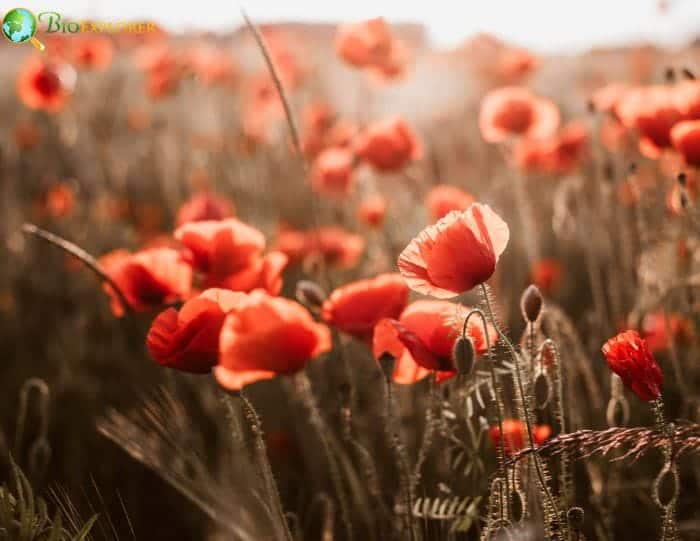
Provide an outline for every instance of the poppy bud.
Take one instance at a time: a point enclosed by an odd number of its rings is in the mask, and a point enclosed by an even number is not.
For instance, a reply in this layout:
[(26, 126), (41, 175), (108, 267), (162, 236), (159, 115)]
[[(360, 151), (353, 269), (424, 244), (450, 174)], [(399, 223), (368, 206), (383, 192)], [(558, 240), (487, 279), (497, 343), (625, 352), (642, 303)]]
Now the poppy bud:
[(677, 180), (679, 184), (680, 185), (684, 187), (687, 185), (687, 176), (685, 172), (678, 173)]
[(540, 315), (543, 303), (542, 295), (538, 287), (531, 284), (524, 292), (521, 298), (521, 309), (524, 318), (531, 323), (534, 323)]
[(567, 512), (567, 520), (571, 529), (575, 531), (579, 531), (582, 529), (584, 521), (584, 510), (580, 507), (571, 507)]
[(320, 308), (326, 298), (326, 293), (319, 285), (312, 281), (308, 280), (300, 280), (296, 286), (295, 296), (298, 301), (308, 307), (316, 309)]
[(394, 371), (396, 359), (395, 360), (394, 356), (387, 352), (380, 354), (378, 361), (380, 368), (385, 377), (388, 381), (392, 376)]
[(685, 77), (690, 80), (695, 80), (696, 78), (694, 74), (691, 70), (686, 67), (685, 67), (683, 68), (682, 69), (682, 73), (684, 76)]
[(467, 337), (460, 336), (455, 342), (452, 351), (452, 359), (455, 367), (460, 375), (467, 375), (471, 373), (474, 365), (475, 354), (474, 345), (471, 339)]
[(668, 83), (674, 83), (676, 78), (676, 76), (674, 68), (669, 66), (665, 70), (665, 78)]

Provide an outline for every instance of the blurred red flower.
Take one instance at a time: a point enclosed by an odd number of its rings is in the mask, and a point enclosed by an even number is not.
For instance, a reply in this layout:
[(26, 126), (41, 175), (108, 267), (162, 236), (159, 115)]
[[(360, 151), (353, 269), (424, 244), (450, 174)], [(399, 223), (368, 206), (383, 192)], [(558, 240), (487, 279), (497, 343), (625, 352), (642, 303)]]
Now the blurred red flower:
[[(138, 312), (186, 298), (191, 290), (192, 269), (181, 257), (177, 250), (169, 248), (152, 248), (133, 253), (123, 250), (116, 250), (101, 257), (98, 262), (105, 272), (115, 283), (124, 295), (131, 308)], [(111, 298), (111, 309), (115, 316), (120, 317), (126, 312), (118, 296), (109, 284), (104, 284), (104, 289)]]
[(85, 69), (91, 69), (100, 71), (104, 71), (111, 65), (114, 52), (114, 46), (109, 38), (102, 36), (89, 36), (84, 35), (73, 38), (72, 44), (71, 57), (73, 62), (77, 67)]
[(624, 97), (626, 93), (630, 88), (629, 84), (613, 82), (615, 83), (609, 83), (593, 92), (591, 96), (591, 102), (595, 110), (599, 112), (610, 113), (614, 113), (618, 104)]
[(336, 33), (335, 42), (336, 54), (345, 62), (353, 66), (363, 68), (373, 66), (382, 66), (388, 63), (391, 57), (393, 40), (390, 29), (383, 18), (375, 18), (364, 21), (339, 25)]
[(313, 359), (331, 348), (330, 332), (326, 326), (315, 322), (307, 310), (296, 302), (279, 297), (273, 297), (260, 290), (255, 290), (249, 294), (230, 311), (226, 318), (221, 332), (219, 346), (219, 363), (214, 370), (216, 378), (221, 386), (230, 390), (237, 390), (246, 385), (262, 379), (268, 379), (280, 374), (290, 374), (300, 371)]
[(674, 147), (683, 157), (686, 163), (696, 167), (700, 166), (700, 120), (693, 120), (691, 121), (683, 121), (674, 125), (671, 131), (671, 140)]
[(284, 227), (278, 232), (277, 241), (275, 248), (288, 256), (293, 263), (313, 262), (322, 257), (326, 264), (342, 268), (351, 268), (357, 264), (365, 249), (365, 242), (362, 236), (347, 231), (341, 227), (327, 226), (314, 230), (302, 231)]
[[(525, 448), (528, 444), (527, 425), (522, 421), (514, 419), (504, 419), (502, 423), (504, 450), (505, 454), (509, 456)], [(535, 445), (540, 445), (550, 437), (552, 431), (550, 425), (536, 425), (532, 427), (533, 433), (533, 440)], [(491, 427), (489, 434), (491, 441), (495, 447), (500, 447), (501, 443), (500, 427), (496, 425)]]
[(48, 191), (45, 198), (44, 205), (45, 212), (51, 217), (56, 218), (67, 217), (74, 211), (75, 205), (75, 194), (72, 186), (67, 183), (56, 183)]
[(322, 319), (328, 324), (361, 340), (371, 342), (374, 328), (378, 321), (383, 318), (398, 318), (408, 302), (409, 290), (401, 276), (396, 273), (378, 275), (373, 278), (355, 281), (344, 285), (332, 292), (322, 307)]
[(663, 149), (671, 147), (671, 128), (683, 118), (675, 102), (671, 88), (664, 86), (656, 86), (636, 87), (626, 92), (615, 108), (616, 114), (627, 128), (636, 130), (639, 136), (639, 150), (644, 156), (655, 159), (659, 157)]
[(521, 170), (528, 172), (537, 172), (554, 175), (562, 175), (571, 172), (579, 163), (585, 152), (588, 140), (588, 130), (582, 122), (571, 122), (565, 126), (556, 134), (552, 137), (540, 140), (532, 139), (523, 139), (518, 141), (513, 150), (514, 161)]
[(352, 189), (354, 177), (354, 168), (355, 158), (353, 152), (346, 148), (328, 148), (320, 152), (316, 158), (312, 166), (311, 173), (311, 183), (314, 189), (318, 192), (335, 196), (344, 196), (350, 193)]
[(634, 330), (627, 330), (611, 338), (603, 345), (602, 350), (606, 358), (609, 368), (620, 377), (624, 384), (630, 388), (639, 398), (645, 401), (656, 400), (661, 394), (661, 387), (663, 383), (663, 375), (659, 366), (653, 356), (646, 341)]
[(151, 357), (160, 365), (191, 373), (208, 373), (218, 362), (220, 330), (227, 314), (245, 295), (221, 289), (209, 289), (187, 301), (179, 311), (171, 307), (160, 313), (154, 320), (147, 335), (146, 344)]
[(645, 315), (642, 321), (641, 330), (642, 334), (650, 349), (654, 353), (659, 353), (667, 351), (670, 346), (670, 342), (672, 338), (678, 344), (687, 344), (691, 342), (695, 336), (693, 321), (680, 314), (672, 313), (668, 315), (669, 319), (667, 326), (663, 310)]
[[(452, 357), (452, 353), (455, 342), (461, 335), (463, 322), (470, 310), (468, 307), (446, 301), (418, 300), (409, 305), (397, 319), (386, 318), (379, 321), (375, 327), (373, 338), (373, 352), (376, 359), (380, 359), (385, 352), (393, 356), (396, 362), (392, 378), (396, 383), (411, 384), (424, 378), (432, 371), (437, 371), (437, 381), (441, 382), (457, 374)], [(477, 317), (471, 317), (465, 334), (473, 341), (475, 352), (480, 355), (487, 351), (487, 343), (482, 321)], [(491, 344), (495, 344), (496, 330), (488, 324), (489, 339)]]
[(473, 203), (465, 212), (452, 211), (436, 223), (428, 227), (412, 240), (400, 255), (398, 261), (399, 270), (411, 289), (419, 293), (441, 298), (450, 298), (470, 290), (489, 279), (495, 270), (496, 264), (509, 239), (509, 230), (507, 224), (487, 205)]
[(377, 194), (364, 198), (358, 205), (357, 212), (358, 220), (365, 225), (372, 228), (381, 228), (383, 225), (387, 209), (387, 202), (385, 198), (378, 194)]
[(205, 284), (209, 287), (220, 287), (239, 292), (249, 292), (255, 289), (261, 289), (272, 295), (279, 295), (283, 285), (282, 274), (289, 261), (288, 256), (280, 251), (271, 251), (263, 256), (258, 256), (253, 259), (243, 268), (225, 277), (210, 275), (206, 277)]
[(439, 220), (452, 211), (465, 211), (475, 200), (474, 196), (458, 187), (444, 184), (440, 184), (432, 188), (426, 196), (425, 203), (429, 213), (431, 221), (434, 222)]
[(488, 93), (482, 102), (479, 115), (479, 123), (481, 134), (485, 141), (492, 143), (503, 142), (512, 137), (520, 136), (539, 139), (548, 137), (556, 131), (560, 121), (559, 111), (555, 104), (549, 100), (535, 96), (528, 89), (521, 87), (502, 87)]
[(178, 210), (175, 224), (179, 227), (187, 223), (204, 221), (221, 220), (235, 216), (235, 210), (233, 205), (229, 200), (206, 191), (192, 195)]
[(562, 270), (561, 265), (557, 260), (545, 258), (533, 262), (530, 272), (530, 280), (535, 285), (545, 294), (550, 294), (560, 285), (562, 277)]
[(67, 67), (51, 61), (46, 61), (41, 58), (32, 56), (24, 63), (17, 77), (17, 93), (23, 104), (32, 109), (40, 109), (50, 113), (58, 113), (64, 108), (70, 96), (70, 91), (67, 74)]
[(26, 121), (21, 121), (16, 124), (13, 131), (13, 137), (17, 147), (22, 150), (30, 149), (37, 145), (41, 141), (42, 133), (36, 124), (28, 120)]
[(183, 256), (194, 268), (215, 278), (224, 278), (244, 269), (260, 255), (265, 247), (265, 238), (260, 231), (234, 218), (217, 221), (204, 221), (187, 223), (178, 228), (174, 234), (176, 239), (181, 242), (185, 249)]
[(358, 157), (367, 162), (377, 170), (383, 172), (398, 171), (412, 161), (420, 159), (422, 152), (421, 145), (415, 133), (401, 117), (392, 117), (369, 125), (359, 136), (355, 146)]

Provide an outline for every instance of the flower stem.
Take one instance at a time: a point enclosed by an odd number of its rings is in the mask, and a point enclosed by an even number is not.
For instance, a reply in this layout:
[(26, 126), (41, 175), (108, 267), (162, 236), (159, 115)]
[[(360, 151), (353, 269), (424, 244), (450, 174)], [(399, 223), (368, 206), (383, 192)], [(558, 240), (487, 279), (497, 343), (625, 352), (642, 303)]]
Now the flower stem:
[(485, 301), (488, 316), (492, 324), (496, 330), (500, 338), (507, 346), (514, 362), (517, 387), (522, 402), (524, 417), (527, 429), (529, 446), (533, 451), (533, 460), (541, 490), (543, 491), (556, 517), (557, 523), (560, 523), (560, 513), (557, 505), (548, 488), (541, 464), (539, 455), (534, 451), (535, 449), (532, 425), (527, 397), (524, 391), (520, 363), (520, 359), (512, 343), (501, 329), (496, 320), (492, 308), (486, 284), (481, 284), (482, 291)]

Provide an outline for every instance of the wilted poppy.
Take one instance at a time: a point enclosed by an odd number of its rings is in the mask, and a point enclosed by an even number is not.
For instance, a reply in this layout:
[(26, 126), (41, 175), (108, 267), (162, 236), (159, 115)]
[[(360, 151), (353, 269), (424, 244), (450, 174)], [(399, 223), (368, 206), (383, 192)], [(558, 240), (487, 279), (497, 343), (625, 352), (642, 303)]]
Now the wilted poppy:
[(487, 205), (473, 203), (465, 212), (452, 211), (436, 223), (428, 227), (412, 240), (400, 255), (398, 261), (399, 270), (411, 289), (419, 293), (441, 298), (450, 298), (470, 290), (489, 279), (495, 270), (495, 266), (509, 239), (509, 230), (507, 224)]
[(399, 171), (409, 163), (420, 158), (422, 154), (422, 150), (419, 140), (413, 131), (401, 117), (393, 117), (369, 125), (360, 135), (355, 145), (357, 155), (377, 170), (383, 172)]
[(292, 374), (301, 370), (312, 360), (319, 355), (330, 350), (331, 343), (329, 330), (326, 326), (315, 322), (309, 312), (298, 303), (279, 297), (273, 297), (258, 289), (249, 294), (230, 311), (224, 322), (219, 341), (219, 363), (214, 370), (216, 378), (221, 386), (234, 391), (246, 385), (262, 379), (268, 379), (280, 374)]
[(348, 194), (352, 190), (354, 175), (354, 163), (355, 159), (352, 151), (346, 148), (327, 148), (320, 153), (315, 160), (312, 166), (311, 173), (311, 183), (314, 189), (319, 192), (336, 196), (343, 196)]
[[(123, 294), (132, 309), (138, 312), (179, 300), (188, 296), (191, 288), (192, 268), (182, 260), (178, 251), (170, 248), (152, 248), (133, 253), (123, 250), (116, 250), (101, 257), (98, 262), (108, 276), (112, 279)], [(104, 284), (104, 288), (111, 298), (112, 312), (118, 317), (122, 316), (125, 310), (118, 295), (109, 284)]]
[(610, 369), (620, 377), (623, 383), (627, 386), (642, 400), (649, 401), (657, 399), (661, 394), (661, 387), (663, 383), (663, 375), (659, 366), (653, 356), (646, 341), (635, 330), (627, 330), (611, 338), (603, 345), (602, 349)]
[[(525, 448), (528, 443), (527, 425), (522, 421), (514, 419), (504, 419), (502, 423), (504, 450), (507, 457)], [(540, 445), (550, 437), (552, 431), (550, 425), (536, 425), (532, 427), (533, 434), (533, 441), (535, 445)], [(501, 443), (501, 437), (498, 425), (493, 425), (489, 432), (490, 439), (495, 447), (500, 447)]]
[[(432, 371), (437, 372), (437, 380), (441, 382), (456, 375), (456, 368), (453, 358), (453, 351), (456, 340), (461, 336), (463, 322), (470, 310), (467, 307), (446, 301), (420, 300), (411, 304), (403, 311), (398, 319), (385, 318), (379, 321), (375, 328), (373, 338), (373, 352), (376, 359), (381, 359), (384, 354), (390, 354), (396, 362), (392, 378), (396, 383), (407, 384), (414, 383), (428, 375)], [(465, 333), (472, 340), (476, 354), (484, 354), (487, 350), (487, 342), (482, 322), (478, 317), (471, 317)], [(488, 324), (489, 343), (494, 345), (496, 338), (496, 330)]]
[(358, 204), (357, 213), (358, 220), (365, 225), (372, 228), (381, 228), (384, 222), (387, 208), (387, 201), (383, 196), (376, 194), (365, 198)]
[(502, 142), (512, 137), (544, 138), (553, 134), (559, 125), (560, 117), (558, 109), (555, 104), (546, 99), (535, 96), (528, 89), (520, 87), (504, 87), (492, 91), (482, 100), (479, 116), (479, 125), (482, 136), (487, 142), (494, 143)]
[(233, 204), (227, 199), (205, 191), (193, 195), (182, 205), (178, 211), (176, 219), (176, 224), (178, 227), (190, 222), (211, 221), (222, 220), (234, 216), (235, 212)]
[(220, 331), (227, 313), (241, 301), (243, 294), (220, 289), (209, 289), (189, 300), (178, 310), (171, 307), (162, 312), (153, 320), (146, 339), (146, 345), (151, 356), (158, 364), (186, 372), (199, 373), (208, 373), (218, 363)]
[(465, 211), (475, 200), (474, 196), (458, 187), (444, 184), (440, 184), (432, 188), (426, 196), (425, 203), (432, 221), (434, 222), (442, 218), (452, 211)]
[(260, 231), (234, 218), (230, 218), (225, 220), (193, 222), (184, 224), (175, 231), (175, 238), (181, 242), (185, 249), (184, 257), (195, 269), (215, 277), (223, 278), (231, 275), (247, 267), (255, 258), (261, 254), (265, 246), (265, 238)]
[(688, 165), (700, 167), (700, 120), (693, 120), (691, 121), (683, 121), (674, 125), (671, 131), (671, 138), (674, 148), (681, 154)]
[(401, 276), (397, 273), (378, 275), (373, 278), (355, 281), (342, 286), (334, 291), (323, 304), (322, 311), (322, 318), (328, 324), (361, 340), (371, 341), (374, 328), (378, 321), (383, 318), (398, 318), (408, 302), (409, 290)]
[(23, 104), (32, 109), (40, 109), (52, 113), (58, 113), (63, 109), (69, 99), (71, 90), (68, 74), (69, 67), (50, 61), (46, 61), (41, 58), (32, 56), (23, 65), (17, 77), (17, 93)]

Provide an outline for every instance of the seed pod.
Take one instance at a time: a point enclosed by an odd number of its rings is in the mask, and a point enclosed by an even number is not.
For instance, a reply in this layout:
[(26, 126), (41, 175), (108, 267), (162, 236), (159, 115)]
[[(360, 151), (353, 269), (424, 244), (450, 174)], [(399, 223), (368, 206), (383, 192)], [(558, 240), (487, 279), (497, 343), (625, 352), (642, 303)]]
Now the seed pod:
[(380, 355), (378, 360), (379, 366), (383, 374), (387, 380), (390, 380), (393, 374), (396, 358), (395, 360), (394, 356), (387, 352)]
[(543, 304), (543, 301), (541, 293), (538, 287), (531, 284), (524, 292), (521, 298), (521, 310), (524, 318), (529, 322), (534, 323), (540, 315)]
[(327, 296), (324, 290), (315, 282), (308, 280), (301, 280), (297, 282), (295, 296), (298, 301), (311, 309), (319, 309), (325, 300)]
[(470, 374), (474, 366), (475, 354), (474, 346), (472, 340), (468, 337), (460, 336), (455, 342), (452, 351), (452, 360), (457, 372), (461, 375), (466, 375)]
[(571, 507), (567, 512), (567, 520), (569, 525), (572, 530), (576, 531), (580, 531), (583, 526), (585, 516), (584, 511), (581, 507)]
[(546, 409), (551, 397), (551, 381), (546, 371), (541, 370), (535, 375), (534, 386), (535, 407), (540, 410)]

